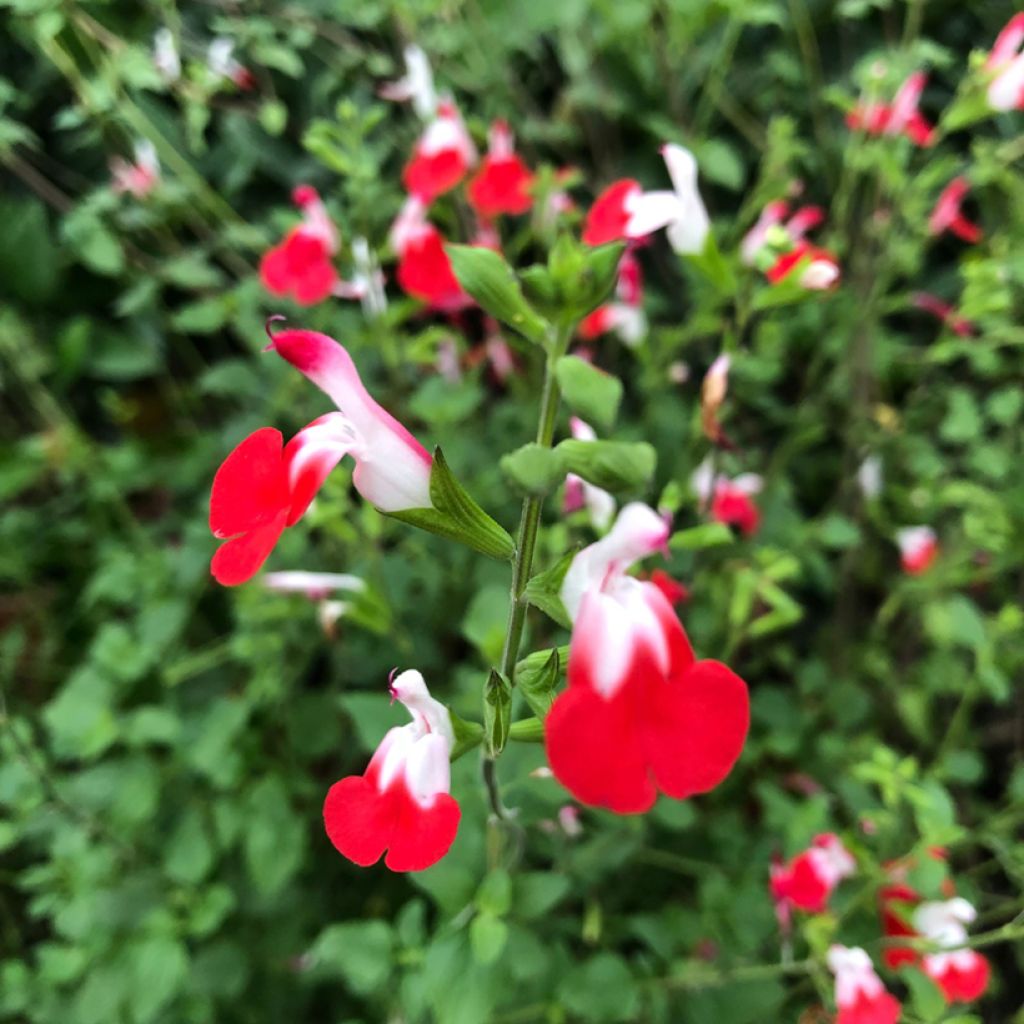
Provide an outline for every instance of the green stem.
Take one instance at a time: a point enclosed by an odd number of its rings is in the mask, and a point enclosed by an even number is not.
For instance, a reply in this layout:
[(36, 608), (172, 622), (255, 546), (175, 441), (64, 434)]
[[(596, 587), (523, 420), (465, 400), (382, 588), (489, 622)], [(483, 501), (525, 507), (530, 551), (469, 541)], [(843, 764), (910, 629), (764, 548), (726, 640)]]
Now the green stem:
[[(542, 498), (529, 495), (523, 502), (513, 565), (508, 622), (499, 671), (512, 685), (526, 618), (526, 604), (521, 597), (531, 575), (542, 506)], [(538, 444), (548, 448), (552, 444), (560, 396), (555, 373), (555, 363), (566, 347), (571, 334), (569, 329), (560, 333), (547, 357), (536, 440)], [(485, 753), (482, 759), (482, 774), (492, 812), (500, 820), (507, 816), (501, 800), (495, 769), (495, 759)]]

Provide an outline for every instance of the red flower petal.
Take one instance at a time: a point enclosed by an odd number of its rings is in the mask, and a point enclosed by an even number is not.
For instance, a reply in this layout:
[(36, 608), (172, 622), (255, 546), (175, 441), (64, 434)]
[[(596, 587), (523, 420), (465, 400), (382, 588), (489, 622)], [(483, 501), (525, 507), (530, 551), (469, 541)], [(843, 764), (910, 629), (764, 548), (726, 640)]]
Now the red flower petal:
[(779, 880), (780, 893), (795, 906), (810, 913), (823, 913), (831, 890), (814, 869), (813, 861), (806, 852), (797, 856)]
[(760, 512), (749, 495), (731, 488), (719, 488), (712, 499), (711, 514), (714, 520), (727, 525), (733, 525), (749, 536), (757, 532), (760, 524)]
[(289, 501), (287, 480), (282, 461), (283, 439), (279, 430), (263, 427), (247, 437), (227, 456), (215, 475), (212, 487), (209, 523), (212, 532), (219, 538), (230, 537), (270, 523), (285, 509)]
[(260, 271), (261, 280), (267, 290), (276, 295), (291, 294), (300, 305), (311, 305), (329, 297), (338, 278), (337, 272), (330, 258), (330, 253), (324, 240), (298, 227), (291, 231), (280, 245), (268, 251), (261, 260)]
[(874, 996), (868, 996), (862, 992), (858, 993), (856, 1001), (851, 1005), (839, 1007), (835, 1024), (897, 1024), (901, 1014), (901, 1003), (888, 992), (884, 991)]
[(435, 230), (429, 230), (408, 244), (402, 253), (397, 270), (397, 279), (400, 286), (409, 295), (437, 305), (453, 301), (461, 295), (461, 288), (455, 276), (443, 247), (443, 237)]
[(600, 194), (588, 212), (582, 236), (583, 242), (588, 245), (595, 246), (623, 239), (629, 216), (625, 209), (627, 198), (632, 194), (639, 194), (642, 190), (638, 181), (631, 179), (623, 179), (613, 183)]
[(349, 776), (335, 783), (328, 792), (323, 809), (324, 824), (328, 837), (337, 850), (348, 859), (361, 866), (369, 866), (377, 862), (387, 847), (391, 832), (393, 814), (389, 803), (371, 782), (361, 776)]
[(941, 974), (932, 974), (933, 978), (940, 987), (947, 1002), (970, 1002), (981, 997), (987, 989), (990, 978), (990, 966), (988, 961), (982, 954), (973, 953), (970, 968), (961, 968), (951, 962)]
[(407, 192), (420, 197), (427, 205), (440, 195), (455, 187), (462, 179), (468, 169), (467, 163), (462, 153), (455, 149), (444, 149), (432, 155), (417, 153), (404, 168), (402, 179)]
[(534, 177), (521, 159), (515, 155), (505, 158), (486, 157), (480, 170), (468, 186), (469, 200), (480, 217), (489, 218), (504, 214), (520, 215), (528, 211), (533, 201), (529, 191)]
[(211, 572), (218, 582), (226, 586), (234, 586), (246, 582), (256, 574), (270, 554), (286, 525), (287, 510), (283, 510), (269, 524), (255, 528), (223, 544), (215, 553), (211, 562)]

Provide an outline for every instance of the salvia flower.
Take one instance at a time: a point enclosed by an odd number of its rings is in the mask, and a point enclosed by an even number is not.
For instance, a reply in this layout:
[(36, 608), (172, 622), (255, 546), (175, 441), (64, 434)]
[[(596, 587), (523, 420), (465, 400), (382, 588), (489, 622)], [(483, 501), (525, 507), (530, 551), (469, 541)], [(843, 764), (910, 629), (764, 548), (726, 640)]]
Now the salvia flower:
[(377, 92), (382, 98), (399, 102), (410, 101), (416, 114), (425, 121), (433, 117), (436, 111), (438, 102), (429, 60), (424, 50), (416, 44), (409, 44), (403, 50), (406, 73), (401, 79), (381, 86)]
[(902, 569), (910, 575), (920, 575), (927, 571), (933, 564), (938, 554), (938, 543), (936, 533), (931, 527), (922, 525), (902, 528), (897, 533), (897, 543), (900, 549)]
[(362, 578), (351, 574), (341, 573), (303, 571), (280, 571), (265, 574), (262, 580), (263, 585), (270, 590), (282, 593), (295, 593), (302, 594), (310, 600), (322, 600), (335, 591), (344, 591), (352, 593), (363, 593), (366, 589), (366, 583)]
[(346, 777), (333, 785), (326, 796), (323, 811), (325, 829), (332, 844), (343, 856), (361, 866), (373, 865), (386, 851), (385, 865), (395, 872), (418, 871), (429, 867), (445, 856), (455, 839), (461, 814), (459, 805), (450, 794), (450, 758), (454, 737), (449, 711), (430, 695), (420, 672), (409, 669), (392, 680), (390, 694), (407, 708), (413, 720), (408, 725), (391, 728), (385, 735), (363, 775)]
[(547, 756), (555, 777), (581, 802), (623, 813), (641, 813), (651, 808), (659, 791), (677, 800), (714, 789), (728, 775), (743, 747), (749, 723), (749, 701), (745, 683), (718, 661), (696, 661), (685, 631), (657, 585), (628, 576), (627, 570), (635, 561), (664, 548), (670, 529), (667, 521), (647, 506), (635, 502), (622, 509), (609, 535), (579, 552), (568, 569), (560, 595), (573, 624), (567, 672), (568, 687), (555, 701), (545, 723)]
[(650, 582), (659, 589), (668, 602), (674, 607), (687, 602), (690, 598), (690, 592), (686, 585), (674, 578), (665, 571), (657, 568), (648, 577)]
[(786, 865), (776, 866), (771, 875), (771, 891), (774, 899), (810, 913), (823, 913), (833, 892), (842, 880), (853, 875), (856, 870), (856, 862), (836, 834), (828, 833), (816, 836), (810, 848), (797, 855)]
[(134, 144), (134, 162), (130, 163), (119, 157), (111, 158), (110, 165), (113, 191), (118, 194), (128, 193), (139, 199), (143, 198), (153, 191), (160, 182), (160, 166), (155, 147), (149, 140), (141, 139)]
[(790, 215), (788, 203), (782, 199), (767, 203), (755, 224), (742, 239), (740, 252), (742, 261), (747, 265), (755, 265), (766, 249), (772, 249), (772, 243), (780, 238), (792, 245), (804, 238), (807, 232), (823, 222), (825, 213), (819, 206), (802, 206)]
[(962, 211), (962, 203), (970, 188), (968, 181), (962, 176), (957, 176), (942, 191), (930, 216), (928, 226), (929, 234), (938, 235), (948, 230), (964, 241), (973, 244), (979, 242), (983, 234), (981, 227), (966, 218)]
[(234, 41), (227, 37), (217, 37), (211, 41), (207, 53), (207, 66), (215, 76), (231, 81), (236, 87), (244, 91), (248, 91), (255, 87), (255, 79), (251, 71), (240, 63), (234, 56)]
[(695, 471), (691, 478), (691, 486), (703, 505), (708, 506), (712, 520), (737, 528), (749, 537), (759, 530), (761, 518), (760, 511), (752, 497), (762, 490), (763, 480), (759, 475), (751, 473), (742, 474), (734, 478), (714, 473), (709, 457)]
[(246, 438), (230, 453), (215, 475), (211, 494), (210, 527), (215, 537), (226, 540), (215, 554), (210, 568), (215, 578), (224, 585), (237, 585), (253, 577), (265, 561), (285, 528), (299, 521), (334, 466), (347, 454), (357, 462), (352, 481), (360, 494), (383, 512), (430, 507), (429, 481), (433, 459), (405, 428), (373, 400), (366, 391), (346, 350), (331, 338), (311, 331), (291, 330), (277, 333), (270, 346), (320, 387), (335, 401), (341, 411), (327, 414), (312, 422), (285, 445), (280, 431), (264, 427)]
[(838, 262), (832, 254), (806, 241), (805, 235), (824, 221), (824, 211), (818, 206), (802, 206), (790, 214), (788, 204), (782, 199), (766, 204), (757, 222), (746, 235), (741, 244), (741, 258), (745, 264), (758, 267), (764, 271), (769, 281), (775, 284), (788, 279), (796, 272), (796, 279), (802, 287), (813, 290), (829, 289), (839, 280), (840, 272)]
[(847, 115), (847, 125), (851, 128), (875, 135), (904, 135), (912, 140), (916, 145), (924, 147), (932, 145), (935, 138), (935, 130), (919, 111), (918, 107), (927, 79), (924, 72), (919, 71), (911, 74), (899, 89), (891, 104), (863, 100)]
[(632, 207), (643, 192), (639, 182), (633, 179), (620, 179), (608, 186), (597, 198), (587, 213), (582, 234), (582, 241), (588, 245), (597, 246), (620, 240), (627, 237), (626, 230), (630, 220)]
[(450, 311), (464, 307), (470, 301), (455, 276), (444, 248), (444, 239), (439, 230), (427, 221), (425, 203), (415, 195), (407, 199), (391, 229), (390, 240), (399, 260), (396, 275), (399, 286), (410, 296), (421, 300), (438, 309)]
[(152, 60), (158, 74), (167, 83), (177, 82), (181, 75), (182, 66), (174, 35), (170, 29), (165, 26), (158, 29), (154, 35)]
[(1024, 35), (1024, 10), (1013, 16), (997, 37), (986, 63), (985, 70), (991, 76), (986, 93), (989, 105), (996, 111), (1005, 111), (1024, 108)]
[(428, 124), (415, 147), (413, 155), (403, 172), (403, 182), (407, 191), (428, 205), (437, 197), (457, 186), (477, 160), (476, 150), (457, 109), (452, 101), (442, 101), (437, 108), (436, 115)]
[[(562, 512), (567, 515), (585, 507), (588, 513), (591, 524), (596, 531), (603, 532), (607, 529), (615, 513), (616, 505), (614, 497), (608, 492), (584, 480), (575, 474), (569, 473), (566, 478)], [(576, 440), (591, 441), (597, 440), (597, 435), (591, 426), (578, 417), (571, 417), (570, 424), (572, 435)]]
[(801, 287), (810, 290), (826, 290), (833, 287), (838, 281), (841, 273), (838, 262), (833, 254), (806, 241), (801, 240), (795, 243), (792, 249), (782, 254), (766, 272), (766, 278), (773, 284), (777, 284), (794, 276)]
[(956, 334), (961, 337), (969, 337), (974, 334), (975, 326), (971, 321), (960, 315), (954, 306), (931, 293), (917, 292), (912, 297), (912, 302), (915, 307), (929, 313), (935, 317)]
[(339, 247), (338, 233), (316, 190), (307, 184), (294, 189), (293, 201), (303, 214), (303, 221), (288, 233), (282, 242), (265, 253), (261, 260), (259, 271), (262, 284), (271, 294), (281, 296), (290, 295), (299, 305), (312, 305), (322, 301), (334, 293), (339, 284), (339, 275), (331, 259)]
[(968, 936), (966, 926), (976, 919), (976, 910), (967, 900), (958, 897), (946, 901), (921, 903), (914, 911), (912, 921), (917, 934), (930, 940), (941, 948), (940, 952), (924, 954), (921, 961), (922, 970), (940, 987), (947, 1002), (968, 1002), (979, 998), (987, 989), (990, 976), (989, 962), (982, 954), (966, 947)]
[(505, 214), (516, 215), (526, 213), (532, 205), (533, 198), (530, 192), (534, 179), (533, 175), (522, 160), (515, 152), (513, 134), (504, 120), (496, 120), (490, 128), (488, 152), (468, 187), (469, 202), (480, 217), (488, 219)]
[(871, 959), (862, 948), (834, 945), (829, 948), (826, 959), (828, 966), (835, 977), (835, 999), (838, 1011), (835, 1024), (896, 1024), (901, 1014), (901, 1005), (897, 999), (888, 993), (874, 969)]

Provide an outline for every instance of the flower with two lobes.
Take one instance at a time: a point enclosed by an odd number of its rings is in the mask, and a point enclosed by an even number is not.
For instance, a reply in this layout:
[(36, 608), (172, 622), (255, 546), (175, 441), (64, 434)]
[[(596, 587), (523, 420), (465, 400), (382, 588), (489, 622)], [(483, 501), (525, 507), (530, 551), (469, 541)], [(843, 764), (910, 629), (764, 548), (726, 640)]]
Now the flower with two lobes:
[(936, 533), (930, 526), (914, 526), (900, 529), (897, 534), (897, 542), (900, 549), (902, 569), (909, 575), (921, 575), (931, 567), (938, 555), (939, 548)]
[(927, 79), (924, 72), (918, 71), (910, 75), (899, 89), (891, 104), (865, 100), (858, 103), (846, 118), (848, 127), (871, 134), (889, 136), (904, 135), (917, 145), (925, 148), (935, 142), (935, 129), (921, 114), (918, 107)]
[(645, 192), (637, 181), (630, 179), (617, 180), (599, 196), (588, 213), (582, 237), (586, 244), (595, 246), (621, 240), (639, 240), (664, 227), (670, 244), (677, 253), (691, 255), (699, 254), (704, 248), (710, 229), (710, 221), (697, 187), (697, 165), (693, 153), (681, 146), (667, 143), (661, 150), (673, 185), (673, 190)]
[(727, 777), (743, 748), (749, 723), (749, 700), (745, 682), (718, 661), (697, 661), (679, 619), (657, 585), (626, 575), (632, 563), (666, 546), (670, 528), (668, 522), (647, 506), (634, 502), (623, 508), (609, 534), (576, 555), (565, 577), (560, 596), (573, 624), (567, 670), (568, 688), (557, 697), (545, 721), (546, 749), (553, 774), (580, 802), (622, 813), (643, 813), (654, 804), (658, 791), (677, 800), (712, 790)]
[(704, 507), (708, 507), (712, 520), (738, 529), (747, 536), (753, 536), (760, 528), (761, 514), (752, 497), (761, 491), (763, 484), (762, 478), (758, 474), (746, 473), (731, 479), (723, 474), (715, 474), (711, 459), (706, 458), (691, 477), (691, 486)]
[(263, 285), (271, 294), (281, 296), (290, 295), (299, 305), (311, 305), (322, 301), (334, 293), (339, 283), (339, 277), (331, 259), (340, 247), (338, 233), (317, 191), (307, 184), (295, 188), (292, 199), (303, 215), (303, 221), (288, 233), (281, 243), (264, 254), (260, 264), (260, 275)]
[(788, 204), (780, 199), (766, 205), (757, 222), (741, 242), (741, 258), (745, 264), (761, 268), (772, 285), (794, 278), (801, 287), (811, 290), (824, 290), (836, 285), (840, 276), (838, 261), (831, 253), (807, 241), (804, 235), (824, 221), (824, 214), (820, 207), (804, 206), (790, 214)]
[(134, 144), (134, 162), (130, 163), (119, 156), (110, 160), (110, 168), (112, 176), (112, 189), (116, 195), (128, 193), (139, 200), (150, 194), (160, 182), (160, 164), (155, 147), (149, 140), (141, 139)]
[(504, 214), (518, 215), (528, 212), (534, 200), (530, 192), (534, 179), (533, 175), (522, 160), (515, 152), (513, 134), (504, 120), (496, 120), (490, 127), (488, 152), (468, 187), (469, 203), (481, 218), (488, 220)]
[(408, 295), (426, 302), (435, 309), (450, 312), (463, 308), (472, 302), (456, 279), (449, 259), (444, 249), (444, 237), (426, 218), (426, 205), (420, 197), (413, 195), (408, 198), (391, 228), (390, 242), (398, 257), (397, 282)]
[(404, 169), (402, 180), (407, 192), (427, 205), (439, 196), (456, 187), (477, 162), (477, 152), (454, 103), (447, 99), (438, 104), (435, 115), (417, 142), (411, 159)]
[(889, 993), (875, 971), (870, 957), (862, 948), (834, 945), (829, 948), (826, 959), (828, 966), (835, 977), (835, 1000), (837, 1008), (836, 1024), (896, 1024), (901, 1014), (901, 1003)]
[(581, 321), (578, 328), (579, 337), (584, 341), (593, 341), (604, 334), (614, 332), (625, 345), (633, 349), (642, 342), (648, 331), (647, 320), (643, 308), (643, 281), (640, 263), (632, 249), (627, 247), (620, 260), (617, 277), (615, 301), (603, 305), (594, 310)]
[(996, 111), (1007, 111), (1015, 109), (1024, 109), (1024, 36), (1024, 10), (1013, 16), (1000, 33), (995, 42), (986, 62), (985, 71), (991, 76), (986, 93), (989, 105)]
[(948, 230), (964, 241), (973, 244), (981, 240), (983, 233), (981, 227), (969, 220), (962, 212), (962, 203), (971, 187), (964, 176), (957, 176), (942, 191), (930, 216), (928, 226), (929, 234), (939, 235)]
[(400, 701), (413, 717), (411, 723), (388, 730), (363, 775), (345, 777), (332, 786), (325, 799), (323, 814), (326, 832), (333, 845), (344, 856), (360, 866), (371, 866), (386, 852), (385, 865), (395, 872), (422, 871), (446, 855), (456, 836), (461, 814), (459, 805), (450, 794), (450, 755), (455, 741), (449, 710), (430, 695), (421, 673), (409, 669), (394, 678), (390, 685), (391, 699)]
[(433, 460), (421, 444), (368, 394), (346, 349), (328, 336), (310, 331), (286, 329), (273, 337), (269, 346), (330, 396), (340, 410), (315, 419), (285, 445), (280, 431), (264, 427), (246, 438), (229, 454), (215, 476), (211, 493), (210, 526), (215, 536), (226, 541), (214, 555), (210, 570), (221, 584), (237, 585), (251, 578), (264, 563), (285, 528), (302, 518), (329, 473), (345, 455), (351, 455), (356, 463), (352, 481), (358, 492), (383, 513), (431, 507), (430, 478)]
[(833, 892), (842, 880), (852, 876), (856, 870), (856, 862), (836, 834), (826, 833), (815, 837), (810, 848), (795, 856), (788, 864), (772, 866), (770, 886), (774, 901), (811, 913), (823, 913)]

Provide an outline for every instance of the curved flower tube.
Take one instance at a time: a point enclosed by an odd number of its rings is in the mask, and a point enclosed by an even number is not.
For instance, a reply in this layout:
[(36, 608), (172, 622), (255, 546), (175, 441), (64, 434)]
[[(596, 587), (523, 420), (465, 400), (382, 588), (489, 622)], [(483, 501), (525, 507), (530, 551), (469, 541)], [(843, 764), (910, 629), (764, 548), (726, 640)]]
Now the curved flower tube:
[(401, 79), (381, 85), (377, 94), (385, 99), (397, 102), (410, 101), (417, 115), (424, 120), (431, 118), (437, 109), (437, 97), (435, 92), (432, 72), (428, 58), (424, 50), (418, 44), (408, 44), (403, 51), (405, 74)]
[(839, 945), (832, 945), (826, 956), (828, 967), (835, 977), (835, 999), (838, 1011), (835, 1024), (896, 1024), (901, 1014), (901, 1005), (897, 999), (888, 993), (874, 969), (871, 959), (865, 951), (858, 947), (849, 948)]
[(390, 688), (391, 696), (405, 706), (414, 720), (403, 727), (394, 727), (386, 733), (362, 776), (348, 776), (333, 785), (326, 796), (323, 811), (325, 828), (330, 841), (343, 856), (361, 866), (371, 866), (387, 851), (384, 865), (396, 872), (419, 871), (431, 866), (447, 853), (455, 838), (461, 815), (459, 805), (450, 794), (450, 756), (455, 737), (447, 708), (431, 697), (420, 672), (410, 669), (395, 678)]
[(560, 595), (573, 623), (568, 666), (568, 689), (558, 696), (545, 722), (547, 755), (554, 775), (581, 803), (608, 808), (618, 813), (641, 813), (651, 808), (659, 791), (678, 800), (712, 790), (727, 776), (743, 747), (749, 723), (749, 702), (745, 683), (720, 662), (695, 660), (689, 641), (669, 602), (655, 584), (625, 575), (631, 563), (665, 546), (670, 526), (654, 510), (635, 502), (623, 508), (609, 535), (578, 553), (566, 575)]
[(488, 219), (504, 214), (519, 215), (527, 212), (533, 204), (533, 198), (529, 191), (533, 182), (533, 175), (519, 156), (514, 152), (514, 138), (507, 123), (502, 120), (496, 120), (491, 127), (489, 135), (489, 150), (468, 188), (469, 202), (480, 217)]
[(962, 212), (962, 203), (971, 187), (964, 176), (957, 176), (942, 191), (930, 216), (928, 226), (929, 234), (938, 235), (948, 230), (964, 241), (971, 244), (979, 242), (983, 236), (982, 228), (968, 219)]

